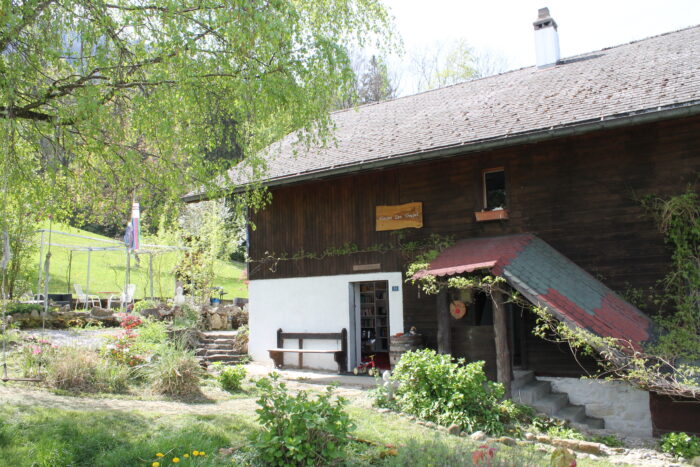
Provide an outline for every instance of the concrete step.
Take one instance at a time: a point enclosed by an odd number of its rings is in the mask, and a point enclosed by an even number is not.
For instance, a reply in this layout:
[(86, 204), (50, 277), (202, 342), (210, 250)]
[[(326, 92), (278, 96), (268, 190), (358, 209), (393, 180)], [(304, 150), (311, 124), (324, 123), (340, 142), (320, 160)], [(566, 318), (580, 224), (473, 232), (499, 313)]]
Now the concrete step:
[(245, 355), (238, 354), (214, 354), (212, 355), (208, 355), (202, 359), (204, 359), (210, 362), (216, 362), (218, 361), (223, 362), (236, 363), (241, 362)]
[(587, 417), (585, 411), (585, 407), (578, 405), (569, 405), (562, 408), (556, 412), (553, 416), (566, 420), (570, 422), (578, 423), (582, 423)]
[(515, 400), (523, 404), (532, 405), (538, 400), (547, 395), (551, 392), (551, 386), (549, 382), (545, 381), (539, 381), (535, 380), (526, 384), (523, 386), (513, 391), (513, 396)]
[(604, 429), (605, 427), (605, 422), (604, 420), (600, 418), (590, 417), (586, 416), (582, 423), (592, 429)]
[(203, 349), (203, 351), (199, 351), (199, 355), (205, 356), (214, 355), (240, 355), (236, 350), (232, 349)]
[(216, 349), (230, 349), (232, 348), (232, 344), (228, 343), (208, 343), (201, 345), (197, 348)]
[(549, 415), (553, 415), (569, 404), (568, 395), (561, 393), (551, 393), (535, 401), (532, 405), (535, 409)]
[(530, 370), (514, 370), (513, 372), (512, 391), (514, 391), (529, 383), (534, 381), (535, 377), (534, 376), (534, 371)]
[(219, 338), (215, 339), (204, 339), (200, 341), (202, 344), (211, 345), (221, 345), (225, 344), (228, 345), (232, 345), (235, 341), (235, 339), (229, 338)]
[(206, 332), (202, 333), (202, 339), (233, 339), (237, 335), (237, 331), (230, 331), (226, 332)]

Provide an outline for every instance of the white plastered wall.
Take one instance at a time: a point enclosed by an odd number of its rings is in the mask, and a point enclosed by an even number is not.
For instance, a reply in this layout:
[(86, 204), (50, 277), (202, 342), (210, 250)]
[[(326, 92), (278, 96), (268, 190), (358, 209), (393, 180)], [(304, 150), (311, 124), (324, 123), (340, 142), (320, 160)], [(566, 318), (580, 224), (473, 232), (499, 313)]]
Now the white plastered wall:
[[(390, 273), (369, 273), (327, 276), (260, 280), (251, 280), (249, 286), (249, 321), (250, 331), (249, 352), (255, 361), (270, 362), (268, 350), (276, 347), (276, 332), (280, 327), (285, 332), (339, 332), (345, 327), (350, 334), (351, 283), (388, 280), (389, 290), (389, 335), (404, 332), (402, 292), (403, 286), (402, 274), (398, 271)], [(304, 367), (321, 369), (338, 370), (332, 355), (304, 354)], [(309, 340), (303, 342), (305, 348), (340, 348), (337, 341)], [(297, 354), (285, 355), (285, 364), (293, 365), (297, 364)], [(298, 341), (285, 342), (285, 347), (298, 348)], [(348, 342), (350, 352), (352, 352), (352, 343)]]

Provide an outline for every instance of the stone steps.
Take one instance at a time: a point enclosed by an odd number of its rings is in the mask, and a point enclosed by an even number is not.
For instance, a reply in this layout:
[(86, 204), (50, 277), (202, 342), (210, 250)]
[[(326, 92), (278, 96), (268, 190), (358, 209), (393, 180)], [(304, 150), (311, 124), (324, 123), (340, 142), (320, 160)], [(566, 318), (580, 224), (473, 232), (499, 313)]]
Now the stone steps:
[(207, 332), (201, 333), (199, 343), (194, 354), (199, 358), (201, 364), (205, 367), (214, 362), (219, 362), (232, 365), (240, 363), (245, 356), (236, 352), (233, 347), (235, 340), (236, 332), (227, 331), (229, 332)]
[(551, 384), (547, 381), (540, 381), (536, 379), (533, 371), (516, 370), (514, 374), (512, 385), (513, 400), (523, 404), (529, 405), (551, 417), (562, 419), (574, 424), (582, 425), (594, 429), (603, 429), (605, 424), (603, 419), (587, 416), (585, 406), (571, 404), (567, 394), (563, 393), (552, 392)]

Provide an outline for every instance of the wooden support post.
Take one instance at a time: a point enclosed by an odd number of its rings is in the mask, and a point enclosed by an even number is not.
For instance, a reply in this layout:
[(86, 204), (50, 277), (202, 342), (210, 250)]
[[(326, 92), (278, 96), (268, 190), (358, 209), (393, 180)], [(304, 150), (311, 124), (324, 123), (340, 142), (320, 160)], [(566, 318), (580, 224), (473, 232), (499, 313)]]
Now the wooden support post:
[(508, 345), (507, 320), (505, 309), (505, 305), (504, 294), (499, 291), (493, 291), (492, 296), (493, 303), (494, 329), (496, 353), (497, 373), (497, 380), (505, 386), (505, 397), (509, 398), (511, 395), (512, 369), (510, 352)]
[(438, 330), (437, 334), (438, 348), (438, 352), (442, 354), (451, 354), (451, 343), (450, 320), (448, 297), (448, 293), (446, 289), (441, 289), (437, 295), (437, 324)]

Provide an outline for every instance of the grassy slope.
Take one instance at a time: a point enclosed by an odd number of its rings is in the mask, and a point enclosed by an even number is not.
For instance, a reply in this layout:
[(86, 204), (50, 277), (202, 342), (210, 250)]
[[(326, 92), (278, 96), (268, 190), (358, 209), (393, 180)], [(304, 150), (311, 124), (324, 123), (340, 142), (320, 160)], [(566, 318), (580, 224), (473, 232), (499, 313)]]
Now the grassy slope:
[[(106, 292), (118, 292), (123, 288), (126, 266), (126, 259), (123, 251), (97, 251), (91, 253), (91, 263), (89, 293)], [(69, 249), (61, 247), (51, 247), (50, 270), (51, 274), (50, 293), (74, 293), (72, 284), (80, 284), (85, 292), (87, 285), (87, 252), (74, 252), (72, 257), (70, 285), (68, 281)], [(153, 278), (154, 295), (161, 297), (173, 297), (175, 280), (172, 271), (177, 260), (177, 253), (168, 253), (153, 256)], [(227, 293), (223, 298), (247, 297), (247, 288), (240, 278), (244, 263), (217, 261), (215, 286), (222, 286)], [(109, 238), (64, 225), (54, 224), (50, 243), (68, 245), (97, 246), (111, 246), (106, 243), (56, 234), (56, 231), (71, 233), (109, 240)], [(131, 259), (131, 282), (137, 285), (136, 297), (141, 298), (149, 295), (148, 266), (148, 255), (142, 255), (140, 266), (136, 266), (133, 255)], [(32, 287), (36, 289), (36, 271)], [(41, 234), (37, 234), (37, 246), (40, 242)], [(142, 238), (142, 243), (149, 243)], [(48, 243), (48, 233), (45, 238)], [(38, 267), (38, 253), (36, 263)]]
[[(6, 404), (0, 407), (0, 465), (17, 467), (132, 466), (150, 466), (159, 459), (161, 466), (172, 465), (172, 457), (179, 456), (181, 466), (206, 466), (239, 465), (217, 455), (221, 448), (250, 446), (250, 437), (260, 428), (253, 413), (223, 413), (216, 415), (198, 415), (194, 414), (168, 415), (137, 411), (109, 410), (81, 411), (23, 405)], [(349, 413), (357, 428), (353, 436), (375, 444), (356, 443), (349, 448), (347, 457), (342, 465), (355, 466), (410, 467), (437, 466), (472, 466), (472, 454), (484, 444), (420, 426), (404, 417), (393, 414), (380, 414), (369, 408), (349, 407)], [(481, 461), (477, 465), (522, 466), (550, 465), (550, 454), (537, 451), (533, 445), (510, 447), (497, 443), (490, 443), (496, 450), (493, 462)], [(578, 457), (579, 466), (611, 466), (605, 459), (594, 460)], [(185, 459), (183, 454), (195, 450), (206, 451), (207, 457)], [(397, 447), (393, 455), (387, 455), (389, 446)], [(158, 452), (166, 454), (161, 460), (155, 456)]]

